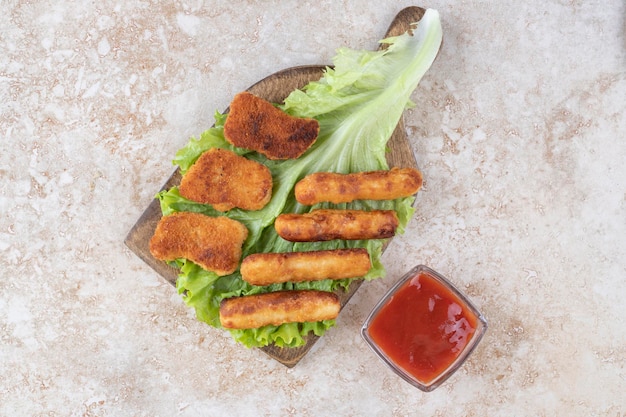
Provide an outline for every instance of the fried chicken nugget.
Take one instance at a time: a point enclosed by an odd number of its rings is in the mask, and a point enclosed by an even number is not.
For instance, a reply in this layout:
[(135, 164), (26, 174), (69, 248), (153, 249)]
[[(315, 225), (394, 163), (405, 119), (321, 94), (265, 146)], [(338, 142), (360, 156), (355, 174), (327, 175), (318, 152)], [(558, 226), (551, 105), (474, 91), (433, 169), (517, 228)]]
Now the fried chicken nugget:
[(396, 213), (392, 210), (376, 210), (370, 211), (321, 209), (302, 214), (282, 214), (277, 217), (274, 225), (277, 232), (283, 239), (294, 242), (327, 241), (337, 239), (351, 240), (388, 238), (394, 236), (399, 223)]
[(242, 253), (242, 246), (248, 235), (248, 229), (241, 223), (224, 216), (218, 217), (212, 217), (197, 213), (187, 212), (177, 212), (161, 218), (149, 243), (150, 252), (155, 258), (166, 261), (170, 261), (180, 258), (188, 259), (207, 270), (212, 271), (221, 276), (231, 274), (237, 269)]
[(390, 170), (383, 170), (344, 174), (324, 172), (310, 174), (298, 182), (295, 187), (295, 195), (298, 202), (307, 205), (312, 205), (322, 202), (330, 202), (336, 204), (350, 202), (356, 200), (390, 200), (415, 194), (422, 187), (422, 174), (415, 168), (399, 168), (395, 167)]
[(300, 118), (292, 116), (275, 107), (269, 102), (248, 92), (243, 92), (236, 95), (230, 105), (230, 109), (224, 125), (224, 135), (227, 141), (235, 146), (253, 150), (265, 155), (268, 159), (279, 160), (298, 158), (316, 141), (319, 131), (319, 124), (317, 120), (309, 118)]
[(264, 207), (271, 199), (273, 182), (270, 170), (264, 165), (246, 158), (226, 149), (213, 148), (204, 152), (190, 168), (183, 177), (179, 186), (180, 195), (190, 200), (206, 204), (211, 204), (216, 210), (224, 212), (236, 207), (246, 210), (258, 210)]
[(313, 322), (333, 319), (338, 316), (340, 309), (339, 297), (331, 292), (312, 290), (294, 290), (290, 291), (281, 291), (230, 298), (222, 300), (219, 311), (220, 322), (224, 328), (233, 329), (251, 329), (269, 325), (277, 326), (284, 323), (299, 322)]
[(367, 273), (371, 267), (371, 263), (368, 250), (360, 248), (358, 249), (345, 249), (279, 253), (258, 253), (247, 256), (242, 262), (240, 270), (242, 279), (253, 285), (263, 286), (277, 283), (311, 281), (327, 279), (337, 279), (361, 277)]

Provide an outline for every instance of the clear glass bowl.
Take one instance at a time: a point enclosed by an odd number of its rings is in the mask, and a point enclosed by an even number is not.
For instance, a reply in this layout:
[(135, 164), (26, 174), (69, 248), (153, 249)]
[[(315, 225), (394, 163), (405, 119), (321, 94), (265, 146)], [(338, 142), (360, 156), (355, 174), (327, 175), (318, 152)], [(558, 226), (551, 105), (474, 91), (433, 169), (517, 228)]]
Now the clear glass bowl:
[(405, 274), (383, 297), (374, 308), (362, 326), (361, 334), (370, 347), (396, 374), (409, 383), (425, 392), (434, 390), (453, 374), (467, 359), (477, 346), (487, 329), (487, 321), (473, 303), (447, 279), (435, 271), (423, 265), (418, 265)]

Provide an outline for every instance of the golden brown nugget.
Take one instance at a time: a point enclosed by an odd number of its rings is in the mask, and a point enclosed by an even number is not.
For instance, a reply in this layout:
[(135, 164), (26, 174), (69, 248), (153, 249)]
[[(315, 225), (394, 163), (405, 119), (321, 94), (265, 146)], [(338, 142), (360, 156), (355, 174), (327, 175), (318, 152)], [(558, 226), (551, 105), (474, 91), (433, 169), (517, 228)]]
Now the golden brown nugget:
[(300, 204), (312, 205), (322, 202), (330, 202), (336, 204), (350, 202), (356, 200), (391, 200), (412, 195), (418, 192), (422, 185), (422, 174), (415, 168), (399, 168), (395, 167), (390, 170), (383, 170), (344, 174), (324, 172), (310, 174), (298, 182), (295, 187), (295, 197)]
[(149, 243), (150, 252), (155, 258), (166, 261), (171, 261), (181, 258), (187, 259), (207, 270), (212, 271), (221, 276), (231, 274), (237, 269), (242, 253), (242, 246), (248, 235), (248, 229), (241, 223), (224, 216), (220, 217), (212, 217), (197, 213), (187, 212), (177, 212), (161, 218)]
[(251, 329), (271, 325), (277, 326), (285, 323), (300, 322), (313, 322), (334, 319), (338, 316), (340, 309), (339, 297), (335, 293), (313, 290), (293, 290), (291, 291), (280, 291), (225, 299), (220, 303), (219, 315), (222, 326), (229, 329)]
[(190, 200), (206, 204), (211, 204), (217, 211), (227, 211), (235, 207), (247, 210), (258, 210), (262, 208), (270, 201), (272, 193), (272, 178), (270, 170), (264, 165), (246, 158), (226, 149), (213, 148), (204, 152), (190, 168), (182, 178), (179, 188), (181, 196)]
[(362, 248), (356, 249), (345, 249), (279, 253), (260, 253), (247, 256), (242, 262), (240, 270), (242, 279), (253, 285), (263, 286), (278, 283), (291, 282), (314, 281), (326, 279), (337, 279), (361, 277), (367, 273), (371, 267), (371, 263), (368, 251)]
[(376, 210), (372, 211), (320, 209), (303, 214), (282, 214), (277, 217), (274, 225), (277, 232), (283, 239), (294, 242), (328, 241), (336, 239), (351, 240), (388, 238), (393, 236), (398, 226), (398, 218), (394, 210)]
[(256, 151), (264, 155), (269, 159), (278, 160), (297, 158), (303, 154), (316, 140), (319, 132), (319, 123), (316, 119), (294, 117), (277, 108), (269, 102), (248, 92), (243, 92), (236, 95), (230, 105), (230, 109), (224, 125), (224, 135), (226, 140), (235, 146)]

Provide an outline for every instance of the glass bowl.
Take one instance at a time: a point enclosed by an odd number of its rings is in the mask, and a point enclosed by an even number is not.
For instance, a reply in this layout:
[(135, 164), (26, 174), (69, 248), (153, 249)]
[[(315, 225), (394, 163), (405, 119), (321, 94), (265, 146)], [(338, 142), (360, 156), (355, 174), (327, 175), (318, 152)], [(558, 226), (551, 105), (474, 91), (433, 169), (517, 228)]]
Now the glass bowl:
[(487, 329), (487, 321), (481, 313), (464, 294), (442, 275), (424, 265), (418, 265), (405, 274), (383, 297), (374, 308), (362, 326), (361, 334), (370, 347), (396, 374), (409, 383), (425, 392), (434, 390), (453, 374), (466, 360), (477, 346)]

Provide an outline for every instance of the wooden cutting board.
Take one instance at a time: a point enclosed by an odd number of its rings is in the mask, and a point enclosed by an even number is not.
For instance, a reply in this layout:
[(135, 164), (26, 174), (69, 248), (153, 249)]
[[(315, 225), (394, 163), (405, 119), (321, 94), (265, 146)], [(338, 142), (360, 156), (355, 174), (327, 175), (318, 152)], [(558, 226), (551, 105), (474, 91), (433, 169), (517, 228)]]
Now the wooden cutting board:
[[(125, 244), (138, 256), (171, 284), (175, 286), (178, 270), (151, 256), (149, 249), (149, 242), (162, 215), (159, 202), (156, 198), (150, 204), (130, 231), (125, 240)], [(301, 88), (310, 82), (321, 78), (325, 65), (318, 66), (303, 66), (290, 68), (280, 71), (269, 76), (251, 86), (248, 91), (271, 102), (281, 102), (295, 89)], [(387, 155), (387, 159), (390, 166), (406, 167), (416, 167), (416, 162), (408, 141), (402, 119), (391, 136), (388, 145), (390, 151)], [(272, 345), (260, 349), (273, 358), (288, 367), (293, 367), (303, 358), (320, 337), (310, 334), (306, 339), (305, 345), (297, 348), (282, 348)], [(419, 21), (426, 11), (420, 7), (408, 7), (397, 14), (384, 37), (397, 36), (409, 30), (412, 23)], [(342, 308), (346, 305), (349, 300), (362, 284), (363, 280), (354, 280), (350, 286), (348, 291), (338, 290)], [(178, 168), (166, 182), (160, 190), (167, 189), (180, 184), (181, 176)]]

